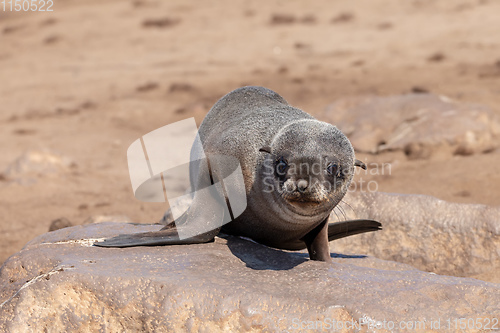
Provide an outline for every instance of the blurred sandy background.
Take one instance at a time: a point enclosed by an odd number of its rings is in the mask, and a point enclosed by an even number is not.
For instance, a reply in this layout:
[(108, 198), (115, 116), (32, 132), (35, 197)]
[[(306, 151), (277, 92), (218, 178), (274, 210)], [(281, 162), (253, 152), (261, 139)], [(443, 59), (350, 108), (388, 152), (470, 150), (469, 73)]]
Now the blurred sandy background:
[[(492, 0), (434, 1), (430, 0), (298, 1), (237, 1), (233, 0), (189, 1), (172, 0), (94, 1), (56, 0), (52, 12), (0, 12), (0, 263), (31, 239), (47, 231), (53, 220), (64, 217), (74, 224), (84, 223), (92, 215), (125, 215), (138, 222), (156, 222), (166, 208), (165, 204), (142, 203), (134, 198), (129, 180), (126, 157), (127, 147), (143, 134), (174, 121), (194, 116), (199, 123), (212, 104), (225, 93), (243, 85), (263, 85), (278, 92), (293, 105), (321, 118), (326, 106), (341, 97), (365, 94), (394, 95), (423, 90), (446, 96), (460, 102), (482, 103), (500, 114), (500, 2)], [(380, 191), (426, 194), (450, 201), (500, 205), (500, 152), (496, 150), (486, 154), (410, 160), (402, 153), (358, 156), (368, 162), (389, 162), (394, 166), (390, 176), (376, 178)]]

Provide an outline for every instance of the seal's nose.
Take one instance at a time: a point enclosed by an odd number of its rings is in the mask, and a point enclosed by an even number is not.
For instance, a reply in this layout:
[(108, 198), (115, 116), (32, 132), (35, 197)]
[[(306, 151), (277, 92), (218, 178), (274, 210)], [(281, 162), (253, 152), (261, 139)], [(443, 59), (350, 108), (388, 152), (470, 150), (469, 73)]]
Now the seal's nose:
[(298, 191), (302, 193), (303, 192), (307, 189), (308, 185), (308, 181), (304, 179), (300, 179), (297, 183), (297, 187)]

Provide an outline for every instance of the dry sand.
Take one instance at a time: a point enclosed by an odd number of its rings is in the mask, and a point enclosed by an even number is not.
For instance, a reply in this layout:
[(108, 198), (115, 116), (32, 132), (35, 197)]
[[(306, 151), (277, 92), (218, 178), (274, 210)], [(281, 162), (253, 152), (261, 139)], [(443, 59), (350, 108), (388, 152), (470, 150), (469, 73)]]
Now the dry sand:
[[(55, 3), (52, 12), (0, 12), (0, 171), (5, 170), (0, 180), (0, 262), (19, 250), (29, 240), (47, 231), (52, 221), (63, 216), (76, 225), (95, 215), (126, 215), (136, 222), (156, 222), (166, 208), (165, 204), (142, 203), (134, 198), (129, 181), (126, 157), (127, 147), (141, 135), (171, 122), (194, 116), (199, 123), (212, 104), (225, 93), (244, 85), (262, 85), (277, 91), (291, 103), (319, 117), (327, 105), (338, 98), (363, 94), (393, 95), (422, 89), (460, 101), (486, 104), (500, 115), (500, 1), (367, 0), (361, 1), (277, 1), (255, 2), (227, 0), (221, 1), (90, 1), (62, 0)], [(402, 152), (359, 156), (367, 162), (393, 162), (392, 174), (376, 177), (379, 191), (426, 194), (450, 201), (500, 205), (499, 150), (487, 154), (467, 156), (436, 156), (429, 160), (408, 160)], [(55, 154), (51, 161), (60, 166), (51, 172), (23, 171), (7, 174), (6, 169), (27, 150), (48, 150), (64, 157), (61, 161)]]

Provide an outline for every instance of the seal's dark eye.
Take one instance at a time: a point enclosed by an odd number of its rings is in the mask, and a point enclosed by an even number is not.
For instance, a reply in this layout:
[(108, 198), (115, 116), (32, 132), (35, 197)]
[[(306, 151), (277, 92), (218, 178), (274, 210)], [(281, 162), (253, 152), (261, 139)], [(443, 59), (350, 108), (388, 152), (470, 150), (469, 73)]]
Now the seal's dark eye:
[(282, 157), (281, 157), (277, 160), (276, 167), (276, 173), (280, 176), (285, 176), (286, 173), (288, 169), (288, 164), (286, 160)]
[(341, 170), (340, 166), (336, 163), (330, 163), (327, 167), (327, 171), (329, 175), (341, 178)]

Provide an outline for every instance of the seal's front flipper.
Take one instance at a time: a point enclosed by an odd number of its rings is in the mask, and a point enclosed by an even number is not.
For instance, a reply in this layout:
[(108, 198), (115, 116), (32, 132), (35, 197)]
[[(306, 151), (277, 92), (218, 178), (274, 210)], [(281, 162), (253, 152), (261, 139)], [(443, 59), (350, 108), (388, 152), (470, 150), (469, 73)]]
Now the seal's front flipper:
[(210, 231), (206, 233), (183, 239), (179, 239), (179, 234), (176, 227), (174, 227), (167, 229), (163, 229), (159, 231), (133, 234), (127, 234), (119, 235), (115, 237), (107, 239), (102, 242), (98, 242), (94, 243), (95, 246), (104, 247), (119, 247), (117, 248), (140, 246), (178, 245), (185, 244), (192, 244), (205, 243), (213, 241), (215, 236), (219, 233), (220, 228)]
[(331, 259), (327, 234), (328, 230), (328, 224), (326, 218), (323, 222), (307, 234), (301, 239), (306, 245), (309, 255), (311, 260), (316, 260), (320, 261), (331, 262)]
[(360, 219), (358, 220), (351, 220), (339, 222), (329, 223), (328, 226), (328, 241), (332, 241), (338, 239), (362, 233), (380, 230), (382, 229), (382, 225), (379, 221)]
[(330, 262), (331, 260), (329, 246), (328, 242), (337, 239), (361, 233), (373, 231), (381, 230), (381, 223), (373, 220), (352, 220), (340, 222), (329, 223), (325, 220), (301, 239), (306, 245), (311, 260), (316, 260)]

